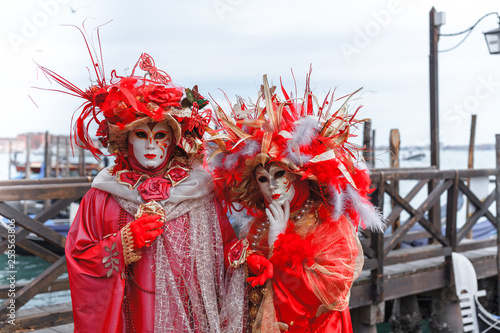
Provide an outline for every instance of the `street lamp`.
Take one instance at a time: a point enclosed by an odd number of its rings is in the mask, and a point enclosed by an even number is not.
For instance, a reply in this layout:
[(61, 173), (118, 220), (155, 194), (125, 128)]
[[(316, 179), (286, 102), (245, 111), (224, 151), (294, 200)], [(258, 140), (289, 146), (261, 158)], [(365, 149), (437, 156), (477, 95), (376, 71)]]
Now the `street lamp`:
[[(439, 32), (441, 25), (445, 25), (445, 13), (436, 11), (434, 7), (430, 10), (429, 24), (430, 22), (430, 52), (429, 59), (430, 115), (430, 135), (431, 165), (439, 169), (439, 115), (438, 92), (438, 52), (445, 52), (453, 50), (462, 44), (481, 20), (491, 15), (496, 15), (500, 23), (500, 15), (496, 12), (488, 13), (482, 17), (473, 25), (464, 31), (448, 34), (442, 34)], [(490, 54), (500, 54), (500, 28), (498, 28), (484, 33)], [(438, 42), (440, 37), (446, 37), (463, 35), (465, 34), (464, 38), (453, 47), (445, 50), (438, 50)]]
[[(500, 16), (496, 12), (487, 14), (480, 18), (474, 25), (463, 31), (451, 34), (441, 34), (439, 31), (441, 26), (445, 24), (445, 13), (436, 11), (434, 7), (430, 10), (429, 21), (430, 43), (429, 66), (430, 107), (430, 153), (431, 165), (439, 170), (440, 166), (439, 150), (440, 146), (439, 137), (439, 110), (438, 87), (438, 52), (445, 52), (450, 51), (461, 45), (480, 21), (486, 17), (492, 15), (496, 15), (500, 23)], [(488, 44), (490, 54), (500, 54), (500, 28), (485, 33), (485, 37)], [(457, 36), (465, 34), (465, 37), (456, 45), (450, 49), (442, 50), (438, 50), (438, 42), (440, 37)], [(441, 219), (439, 198), (429, 212), (429, 218), (439, 229)], [(437, 185), (437, 181), (434, 180), (429, 183), (428, 189), (430, 194)]]
[(500, 54), (500, 27), (498, 28), (487, 32), (483, 32), (488, 46), (489, 52), (491, 54)]

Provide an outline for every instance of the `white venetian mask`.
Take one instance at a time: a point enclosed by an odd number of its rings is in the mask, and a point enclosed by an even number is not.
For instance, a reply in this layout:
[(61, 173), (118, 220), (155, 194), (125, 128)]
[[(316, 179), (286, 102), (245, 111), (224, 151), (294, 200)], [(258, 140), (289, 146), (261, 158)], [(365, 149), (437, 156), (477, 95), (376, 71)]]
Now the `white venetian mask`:
[(136, 159), (142, 167), (149, 169), (153, 169), (161, 165), (167, 157), (169, 147), (172, 143), (172, 131), (165, 121), (158, 123), (145, 123), (140, 125), (129, 133), (129, 142), (133, 147), (133, 152)]
[(281, 205), (287, 200), (291, 202), (295, 194), (295, 189), (294, 182), (296, 178), (296, 175), (287, 171), (274, 162), (267, 169), (260, 165), (255, 169), (255, 176), (260, 190), (268, 203), (275, 202)]

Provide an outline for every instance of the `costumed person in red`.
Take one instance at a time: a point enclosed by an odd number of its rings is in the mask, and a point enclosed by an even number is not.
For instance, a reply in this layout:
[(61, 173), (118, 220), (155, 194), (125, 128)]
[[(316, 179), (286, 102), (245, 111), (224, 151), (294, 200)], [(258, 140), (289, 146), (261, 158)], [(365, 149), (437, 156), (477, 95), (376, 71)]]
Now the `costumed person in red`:
[(233, 210), (235, 202), (244, 207), (253, 218), (239, 235), (247, 245), (246, 254), (259, 253), (269, 258), (274, 275), (264, 283), (262, 276), (252, 277), (259, 270), (249, 269), (251, 288), (249, 292), (249, 332), (353, 332), (348, 305), (351, 286), (362, 270), (364, 257), (357, 233), (359, 224), (374, 230), (382, 230), (384, 226), (380, 214), (367, 198), (371, 181), (368, 170), (357, 159), (357, 148), (349, 143), (350, 129), (360, 122), (347, 112), (350, 95), (344, 97), (345, 102), (337, 110), (333, 110), (334, 98), (327, 96), (321, 106), (309, 87), (308, 75), (304, 98), (291, 98), (282, 86), (283, 99), (279, 99), (274, 87), (270, 88), (264, 75), (264, 84), (255, 106), (240, 99), (229, 115), (219, 107), (217, 113), (219, 129), (210, 132), (217, 147), (210, 157), (216, 190), (226, 209)]
[[(96, 75), (95, 84), (83, 91), (47, 68), (39, 66), (42, 71), (67, 89), (67, 93), (83, 98), (85, 102), (74, 124), (74, 136), (78, 145), (89, 150), (96, 156), (103, 154), (93, 143), (88, 132), (90, 124), (97, 123), (97, 136), (115, 158), (115, 165), (102, 170), (93, 180), (92, 187), (84, 197), (67, 237), (66, 253), (74, 317), (74, 328), (78, 332), (241, 332), (244, 324), (244, 307), (245, 271), (241, 268), (225, 267), (225, 261), (237, 238), (221, 206), (214, 198), (211, 175), (203, 169), (199, 158), (203, 135), (212, 111), (203, 108), (209, 103), (198, 93), (197, 88), (186, 89), (173, 83), (167, 73), (157, 69), (151, 57), (143, 53), (130, 76), (120, 77), (113, 70), (109, 83), (105, 78), (100, 56), (90, 52)], [(135, 76), (136, 68), (145, 71), (145, 76)]]

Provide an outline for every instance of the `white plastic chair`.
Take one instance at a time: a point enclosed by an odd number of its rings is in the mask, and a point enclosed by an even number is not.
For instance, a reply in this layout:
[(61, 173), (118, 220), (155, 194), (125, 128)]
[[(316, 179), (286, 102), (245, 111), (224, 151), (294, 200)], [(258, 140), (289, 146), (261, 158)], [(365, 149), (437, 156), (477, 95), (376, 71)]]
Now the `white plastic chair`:
[[(479, 302), (478, 297), (486, 296), (486, 291), (482, 290), (478, 291), (477, 276), (474, 267), (467, 257), (459, 253), (452, 252), (452, 257), (455, 281), (456, 293), (460, 301), (460, 305), (462, 317), (463, 329), (464, 332), (482, 333), (487, 332), (491, 333), (496, 332), (500, 332), (500, 318), (486, 311)], [(481, 332), (479, 328), (478, 315), (483, 325), (487, 327)]]

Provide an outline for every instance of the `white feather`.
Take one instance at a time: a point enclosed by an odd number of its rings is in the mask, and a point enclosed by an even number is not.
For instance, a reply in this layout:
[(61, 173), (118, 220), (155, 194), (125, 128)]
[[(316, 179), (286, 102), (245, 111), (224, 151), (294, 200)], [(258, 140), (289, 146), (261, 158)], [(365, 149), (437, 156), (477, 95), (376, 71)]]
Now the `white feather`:
[(331, 200), (330, 199), (330, 203), (334, 208), (333, 217), (336, 221), (344, 212), (345, 208), (345, 199), (344, 192), (342, 191), (338, 191), (335, 186), (330, 186), (329, 189)]
[(237, 152), (226, 156), (227, 157), (223, 160), (223, 164), (226, 169), (233, 169), (235, 166), (237, 162), (240, 155), (240, 154), (241, 153)]
[(293, 139), (290, 141), (294, 145), (302, 146), (306, 145), (310, 145), (313, 139), (316, 134), (316, 130), (318, 125), (318, 119), (310, 116), (301, 119), (298, 121), (296, 126), (292, 134)]
[(248, 141), (244, 147), (240, 150), (241, 155), (246, 156), (252, 156), (254, 155), (260, 150), (261, 146), (259, 143), (259, 142), (252, 140), (253, 141)]
[(369, 201), (364, 198), (351, 186), (347, 184), (346, 192), (348, 204), (352, 206), (358, 213), (362, 222), (366, 227), (368, 229), (375, 232), (383, 232), (386, 226), (382, 215)]
[(311, 155), (304, 154), (300, 154), (296, 153), (294, 149), (289, 144), (286, 150), (288, 154), (287, 156), (294, 164), (298, 165), (302, 165), (308, 162), (309, 162), (312, 157)]

